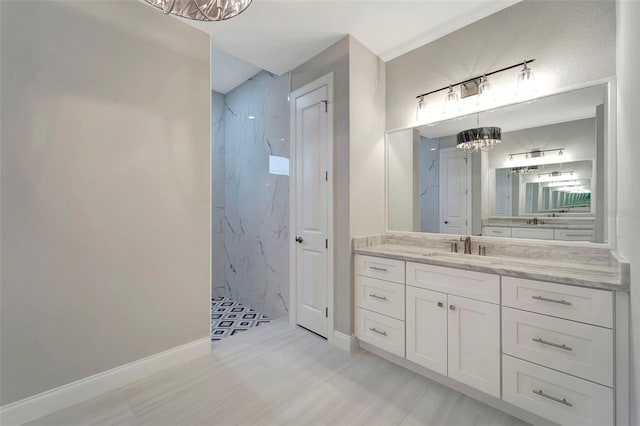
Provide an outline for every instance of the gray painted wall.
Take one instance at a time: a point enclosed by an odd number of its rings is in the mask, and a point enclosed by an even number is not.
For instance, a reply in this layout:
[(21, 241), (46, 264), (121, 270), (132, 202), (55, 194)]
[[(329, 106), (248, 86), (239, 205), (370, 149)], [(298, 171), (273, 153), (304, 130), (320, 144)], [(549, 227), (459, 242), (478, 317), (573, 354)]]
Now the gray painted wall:
[(390, 61), (386, 63), (386, 129), (390, 130), (414, 125), (416, 106), (416, 95), (519, 62), (526, 58), (535, 58), (536, 77), (550, 90), (614, 75), (615, 71), (615, 9), (613, 1), (573, 1), (525, 0)]
[(139, 2), (82, 1), (0, 1), (2, 147), (1, 168), (1, 256), (0, 386), (3, 405), (139, 359), (208, 336), (210, 276), (210, 137), (209, 36)]
[(289, 158), (289, 131), (288, 76), (281, 77), (262, 71), (224, 96), (224, 159), (225, 163), (224, 226), (224, 251), (214, 255), (214, 259), (223, 255), (226, 262), (225, 280), (227, 289), (231, 297), (273, 319), (287, 316), (289, 303), (289, 176), (269, 174), (269, 154)]
[(637, 116), (640, 109), (640, 83), (637, 77), (637, 71), (640, 67), (640, 28), (637, 24), (640, 20), (640, 2), (623, 0), (616, 2), (617, 10), (617, 80), (618, 84), (617, 97), (617, 210), (616, 214), (619, 219), (619, 233), (618, 247), (631, 263), (631, 365), (630, 374), (631, 394), (630, 398), (631, 426), (640, 424), (640, 386), (640, 245), (637, 240), (640, 235), (640, 193), (636, 184), (640, 179), (640, 169), (638, 165), (640, 158), (640, 145), (637, 140), (640, 133), (640, 121)]

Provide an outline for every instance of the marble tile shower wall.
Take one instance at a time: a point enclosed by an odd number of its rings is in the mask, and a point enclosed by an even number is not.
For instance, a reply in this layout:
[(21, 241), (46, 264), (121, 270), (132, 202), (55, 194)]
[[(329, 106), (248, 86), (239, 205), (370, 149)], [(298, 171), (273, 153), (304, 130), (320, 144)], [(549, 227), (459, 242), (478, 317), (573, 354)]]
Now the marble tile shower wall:
[[(214, 295), (230, 297), (275, 319), (288, 315), (289, 303), (289, 177), (269, 174), (269, 155), (289, 157), (289, 133), (288, 78), (275, 76), (263, 71), (224, 96), (224, 148), (219, 151), (214, 141), (214, 152), (224, 152), (224, 189), (214, 182), (214, 240), (219, 237), (219, 229), (224, 228), (224, 251), (214, 252)], [(221, 264), (220, 256), (224, 256), (225, 271), (218, 271), (215, 266)], [(224, 204), (218, 204), (216, 195), (224, 192)], [(214, 248), (221, 245), (214, 241)]]
[(421, 136), (419, 152), (420, 158), (420, 174), (419, 178), (420, 184), (420, 224), (422, 232), (439, 232), (439, 143), (437, 139), (431, 139)]
[(217, 92), (212, 92), (212, 158), (212, 297), (229, 297), (230, 295), (225, 276), (226, 267), (225, 242), (225, 232), (226, 228), (225, 211), (225, 133), (224, 119), (225, 101), (224, 95)]

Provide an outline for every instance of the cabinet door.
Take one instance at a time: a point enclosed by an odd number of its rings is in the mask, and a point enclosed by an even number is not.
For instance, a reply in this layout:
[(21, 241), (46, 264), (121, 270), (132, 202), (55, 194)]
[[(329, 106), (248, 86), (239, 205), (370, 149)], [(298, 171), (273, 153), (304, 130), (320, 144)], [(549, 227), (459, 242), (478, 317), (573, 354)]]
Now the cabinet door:
[(500, 399), (500, 323), (499, 306), (490, 303), (449, 295), (448, 302), (448, 371), (449, 377), (494, 396)]
[(406, 358), (420, 365), (435, 371), (443, 375), (447, 375), (447, 294), (406, 286)]

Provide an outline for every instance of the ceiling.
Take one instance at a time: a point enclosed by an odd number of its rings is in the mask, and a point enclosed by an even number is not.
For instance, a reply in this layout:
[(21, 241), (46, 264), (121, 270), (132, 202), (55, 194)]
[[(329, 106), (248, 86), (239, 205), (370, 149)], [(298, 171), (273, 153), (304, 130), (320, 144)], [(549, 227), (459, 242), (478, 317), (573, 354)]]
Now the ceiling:
[(211, 34), (213, 43), (213, 87), (223, 93), (243, 82), (257, 70), (263, 69), (278, 75), (288, 72), (321, 52), (348, 34), (352, 35), (383, 60), (387, 61), (516, 3), (521, 0), (284, 0), (254, 0), (249, 8), (240, 15), (227, 21), (217, 22), (202, 22), (177, 18), (188, 24)]

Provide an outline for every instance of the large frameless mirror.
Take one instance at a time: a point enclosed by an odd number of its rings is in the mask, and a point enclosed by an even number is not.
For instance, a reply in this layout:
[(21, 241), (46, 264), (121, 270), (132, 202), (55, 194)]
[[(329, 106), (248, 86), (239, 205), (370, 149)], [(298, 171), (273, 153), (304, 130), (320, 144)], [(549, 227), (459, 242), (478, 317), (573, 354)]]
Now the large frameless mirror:
[[(608, 242), (607, 192), (607, 149), (609, 129), (608, 83), (594, 86), (565, 92), (470, 115), (394, 132), (387, 133), (387, 218), (389, 231), (401, 231), (597, 242)], [(501, 142), (488, 151), (467, 152), (456, 147), (459, 141), (457, 136), (461, 131), (478, 126), (494, 126), (502, 129)]]

